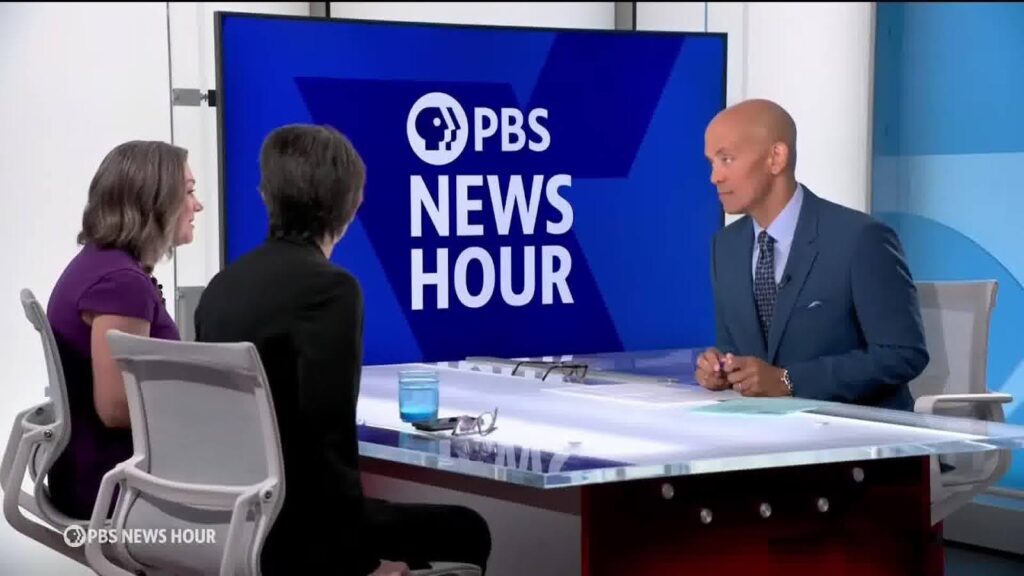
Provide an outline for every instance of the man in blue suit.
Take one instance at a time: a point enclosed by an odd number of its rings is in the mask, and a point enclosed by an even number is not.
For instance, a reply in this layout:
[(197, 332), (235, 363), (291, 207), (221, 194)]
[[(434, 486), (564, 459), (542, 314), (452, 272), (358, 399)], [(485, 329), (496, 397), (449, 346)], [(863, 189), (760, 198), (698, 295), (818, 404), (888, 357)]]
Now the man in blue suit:
[(712, 243), (712, 279), (717, 330), (716, 347), (706, 350), (697, 361), (696, 378), (701, 385), (712, 390), (731, 388), (746, 396), (791, 396), (909, 410), (913, 403), (907, 384), (924, 370), (928, 362), (917, 293), (898, 238), (891, 228), (865, 214), (819, 198), (795, 179), (796, 127), (790, 115), (777, 104), (764, 100), (749, 100), (722, 111), (707, 127), (705, 153), (711, 163), (711, 177), (726, 213), (746, 215), (716, 233)]

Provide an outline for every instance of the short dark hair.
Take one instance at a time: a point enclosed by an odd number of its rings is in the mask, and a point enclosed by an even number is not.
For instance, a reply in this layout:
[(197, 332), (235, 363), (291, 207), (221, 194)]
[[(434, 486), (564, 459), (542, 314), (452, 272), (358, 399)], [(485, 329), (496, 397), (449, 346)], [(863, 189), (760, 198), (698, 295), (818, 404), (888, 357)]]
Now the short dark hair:
[(87, 203), (82, 215), (82, 227), (77, 239), (79, 244), (92, 243), (100, 247), (122, 249), (141, 262), (152, 263), (171, 250), (177, 226), (177, 220), (186, 198), (185, 168), (187, 161), (187, 150), (161, 141), (131, 141), (119, 145), (109, 152), (101, 163), (90, 184)]
[(270, 234), (272, 238), (296, 238), (318, 242), (328, 234), (338, 235), (352, 219), (361, 202), (365, 180), (365, 166), (359, 154), (346, 136), (331, 126), (295, 124), (277, 128), (266, 137), (261, 150), (260, 161), (261, 172), (260, 191), (268, 211)]

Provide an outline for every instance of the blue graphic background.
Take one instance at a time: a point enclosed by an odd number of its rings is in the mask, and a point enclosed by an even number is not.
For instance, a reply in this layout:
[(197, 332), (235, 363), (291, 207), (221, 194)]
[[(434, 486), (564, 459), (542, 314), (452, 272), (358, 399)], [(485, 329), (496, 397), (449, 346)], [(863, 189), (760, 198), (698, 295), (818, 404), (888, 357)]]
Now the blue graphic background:
[[(1019, 189), (1024, 169), (1024, 5), (1009, 3), (879, 3), (877, 9), (873, 181), (872, 211), (895, 228), (903, 241), (913, 275), (917, 280), (959, 280), (996, 279), (999, 284), (990, 327), (987, 375), (989, 389), (1013, 394), (1015, 400), (1004, 407), (1008, 423), (1024, 424), (1024, 347), (1020, 344), (1019, 323), (1024, 314), (1024, 252), (1020, 248), (1020, 215), (1024, 213), (1024, 198)], [(1015, 454), (1002, 486), (1024, 489), (1024, 460)]]
[[(367, 364), (461, 359), (468, 355), (523, 356), (708, 346), (715, 339), (709, 276), (709, 239), (722, 224), (722, 214), (703, 154), (703, 128), (724, 105), (725, 35), (708, 34), (658, 34), (437, 26), (226, 15), (219, 36), (225, 263), (229, 263), (265, 240), (268, 219), (258, 193), (258, 153), (264, 137), (274, 128), (291, 123), (330, 124), (349, 136), (368, 165), (364, 205), (332, 258), (359, 278), (366, 300), (365, 345)], [(520, 109), (525, 119), (532, 108), (546, 108), (551, 144), (547, 151), (500, 152), (500, 130), (476, 153), (471, 129), (466, 149), (453, 163), (435, 168), (419, 159), (409, 146), (405, 128), (409, 110), (420, 96), (437, 90), (458, 99), (472, 124), (474, 107)], [(504, 195), (511, 174), (521, 175), (528, 195), (534, 175), (571, 174), (573, 184), (558, 191), (573, 208), (574, 227), (564, 235), (548, 235), (544, 223), (561, 221), (562, 215), (542, 197), (533, 235), (525, 236), (517, 214), (507, 237), (497, 233), (485, 176), (498, 175)], [(485, 249), (495, 262), (495, 291), (489, 303), (475, 310), (462, 306), (455, 293), (452, 274), (458, 254), (471, 245)], [(439, 237), (424, 212), (422, 238), (410, 237), (410, 175), (421, 175), (436, 200), (438, 175), (449, 175), (450, 236)], [(424, 250), (424, 270), (436, 270), (436, 248), (448, 248), (449, 308), (437, 310), (435, 287), (425, 287), (423, 311), (411, 307), (411, 250)], [(554, 304), (541, 305), (541, 246), (563, 246), (573, 257), (568, 282), (575, 304), (562, 304), (556, 289)], [(522, 291), (524, 246), (535, 246), (536, 291), (530, 303), (516, 308), (502, 301), (499, 249), (512, 247), (512, 289)], [(471, 189), (470, 197), (483, 205), (468, 221), (484, 226), (484, 237), (456, 237), (455, 175), (484, 175), (484, 186)], [(478, 265), (470, 265), (467, 275), (469, 292), (476, 295), (483, 279)], [(527, 139), (538, 140), (526, 126)]]

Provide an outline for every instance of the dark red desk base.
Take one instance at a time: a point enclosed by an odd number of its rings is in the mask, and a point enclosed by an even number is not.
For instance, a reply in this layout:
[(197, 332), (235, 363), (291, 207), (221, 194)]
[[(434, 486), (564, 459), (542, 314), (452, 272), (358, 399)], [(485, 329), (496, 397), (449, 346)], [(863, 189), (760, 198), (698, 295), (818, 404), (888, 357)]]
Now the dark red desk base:
[(813, 465), (608, 483), (561, 489), (538, 490), (494, 481), (363, 458), (364, 471), (571, 513), (581, 518), (582, 576), (709, 575), (774, 576), (941, 576), (945, 570), (940, 530), (930, 527), (928, 461), (926, 456), (850, 463)]

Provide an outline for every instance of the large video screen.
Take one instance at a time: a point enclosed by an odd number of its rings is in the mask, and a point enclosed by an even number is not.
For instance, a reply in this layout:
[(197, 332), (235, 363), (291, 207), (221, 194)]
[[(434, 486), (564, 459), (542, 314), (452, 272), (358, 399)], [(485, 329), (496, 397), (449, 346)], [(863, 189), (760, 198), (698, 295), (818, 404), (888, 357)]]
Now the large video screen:
[(458, 360), (470, 356), (519, 357), (681, 348), (710, 345), (715, 339), (710, 277), (710, 239), (724, 222), (703, 150), (704, 128), (725, 103), (726, 43), (725, 34), (629, 32), (414, 24), (220, 13), (217, 22), (218, 103), (221, 182), (222, 261), (226, 266), (267, 239), (268, 218), (259, 193), (259, 150), (264, 139), (274, 128), (293, 123), (328, 124), (350, 137), (367, 166), (364, 204), (331, 258), (358, 278), (365, 298), (364, 359), (367, 364)]

